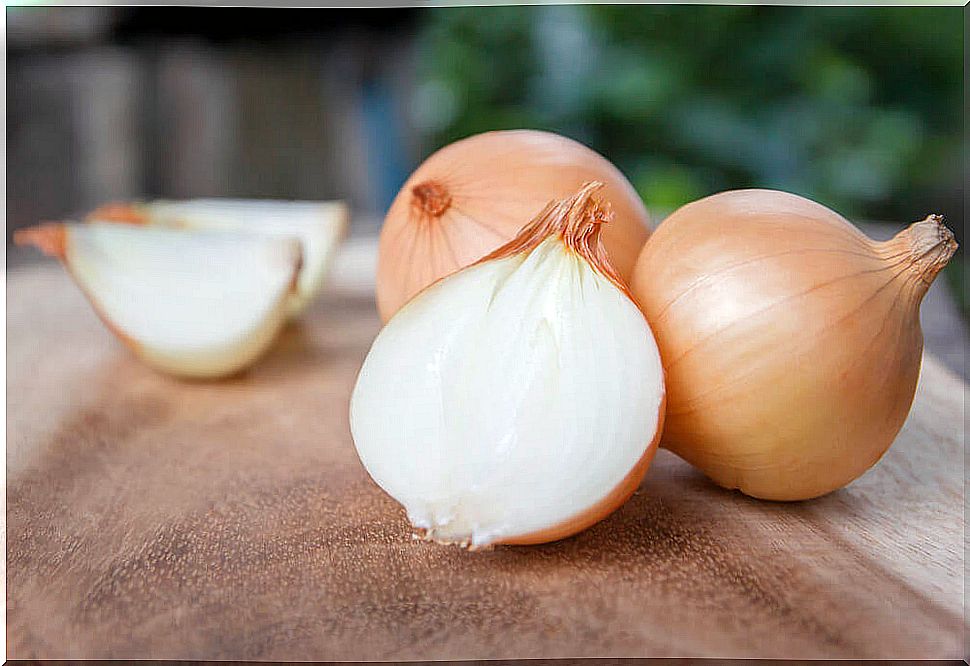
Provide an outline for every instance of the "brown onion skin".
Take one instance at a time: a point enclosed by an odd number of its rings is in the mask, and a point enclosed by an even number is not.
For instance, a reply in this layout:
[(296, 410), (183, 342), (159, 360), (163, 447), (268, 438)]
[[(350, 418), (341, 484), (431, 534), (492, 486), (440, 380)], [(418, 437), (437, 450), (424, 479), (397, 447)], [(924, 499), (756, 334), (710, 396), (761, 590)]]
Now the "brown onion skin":
[(529, 130), (511, 130), (482, 133), (453, 143), (429, 156), (405, 183), (389, 209), (380, 237), (376, 288), (377, 306), (384, 323), (407, 301), (434, 281), (469, 265), (508, 242), (552, 200), (569, 197), (589, 181), (602, 181), (605, 185), (601, 196), (613, 206), (614, 220), (603, 232), (602, 239), (612, 262), (623, 280), (628, 282), (639, 252), (649, 234), (649, 214), (633, 187), (612, 163), (579, 142), (548, 132)]
[(768, 190), (739, 190), (717, 194), (682, 207), (662, 223), (642, 250), (631, 287), (656, 336), (665, 370), (668, 406), (661, 444), (700, 469), (720, 485), (758, 498), (789, 501), (813, 498), (845, 486), (875, 464), (892, 443), (907, 417), (920, 371), (922, 345), (918, 307), (932, 280), (957, 248), (952, 235), (934, 215), (882, 243), (872, 241), (834, 211), (796, 195)]

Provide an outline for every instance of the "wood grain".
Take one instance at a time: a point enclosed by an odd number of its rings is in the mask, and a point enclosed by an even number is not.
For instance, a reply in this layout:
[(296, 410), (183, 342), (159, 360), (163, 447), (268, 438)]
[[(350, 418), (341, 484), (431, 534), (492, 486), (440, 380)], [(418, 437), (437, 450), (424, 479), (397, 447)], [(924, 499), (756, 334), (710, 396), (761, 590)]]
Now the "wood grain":
[(347, 422), (348, 398), (360, 363), (379, 324), (370, 298), (331, 291), (300, 326), (288, 329), (274, 351), (246, 375), (218, 384), (184, 383), (156, 375), (133, 359), (108, 335), (58, 267), (44, 263), (8, 274), (7, 481), (7, 637), (9, 658), (81, 658), (361, 660), (594, 657), (957, 658), (964, 656), (964, 540), (963, 407), (968, 387), (927, 355), (914, 411), (894, 446), (877, 467), (850, 487), (815, 501), (796, 504), (763, 503), (716, 487), (666, 451), (661, 451), (637, 494), (610, 518), (574, 538), (540, 547), (507, 547), (475, 553), (412, 540), (401, 510), (369, 480), (355, 456)]

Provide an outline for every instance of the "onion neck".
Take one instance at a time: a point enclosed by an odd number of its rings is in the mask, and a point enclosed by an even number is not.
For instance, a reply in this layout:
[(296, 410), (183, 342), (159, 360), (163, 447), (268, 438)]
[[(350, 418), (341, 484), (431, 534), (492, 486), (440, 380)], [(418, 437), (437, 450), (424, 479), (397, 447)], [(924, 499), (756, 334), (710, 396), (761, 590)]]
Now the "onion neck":
[(594, 269), (612, 282), (625, 293), (629, 295), (628, 289), (613, 266), (603, 245), (600, 236), (604, 224), (613, 220), (613, 213), (610, 204), (592, 196), (605, 185), (597, 181), (586, 182), (577, 193), (564, 199), (552, 201), (508, 243), (483, 258), (479, 262), (504, 258), (531, 251), (549, 237), (557, 235), (567, 247), (588, 262)]
[(34, 246), (46, 255), (61, 259), (65, 258), (67, 249), (67, 232), (64, 224), (55, 222), (48, 222), (31, 227), (14, 231), (13, 242), (18, 246)]
[(448, 189), (438, 181), (428, 180), (411, 187), (412, 205), (424, 215), (429, 218), (440, 218), (450, 207), (452, 203), (452, 196)]
[(86, 216), (89, 221), (106, 222), (114, 222), (128, 224), (147, 224), (148, 220), (144, 212), (136, 206), (125, 203), (113, 202), (99, 207)]
[(934, 214), (927, 216), (924, 220), (913, 223), (882, 246), (893, 255), (902, 253), (909, 259), (903, 263), (904, 269), (915, 279), (924, 294), (941, 270), (945, 267), (957, 249), (958, 245), (953, 234), (943, 223), (943, 216)]

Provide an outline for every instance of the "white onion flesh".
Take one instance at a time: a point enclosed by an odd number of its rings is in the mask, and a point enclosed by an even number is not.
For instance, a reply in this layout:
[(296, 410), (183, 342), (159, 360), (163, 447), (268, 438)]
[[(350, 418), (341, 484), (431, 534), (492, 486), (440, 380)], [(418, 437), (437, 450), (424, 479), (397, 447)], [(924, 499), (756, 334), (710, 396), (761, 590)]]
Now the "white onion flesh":
[(157, 228), (95, 223), (83, 225), (68, 225), (64, 260), (79, 285), (112, 329), (121, 335), (145, 361), (161, 370), (182, 376), (209, 377), (228, 374), (247, 366), (268, 347), (285, 321), (288, 301), (300, 262), (300, 245), (298, 239), (217, 233), (189, 232)]
[(363, 365), (351, 402), (351, 429), (362, 463), (378, 485), (404, 506), (411, 522), (436, 540), (480, 546), (509, 541), (565, 523), (600, 503), (647, 454), (659, 425), (664, 388), (659, 354), (647, 322), (629, 297), (557, 237), (551, 236), (529, 252), (476, 264), (432, 285), (403, 307), (378, 335)]
[[(346, 204), (338, 201), (288, 201), (260, 199), (201, 198), (184, 200), (157, 200), (135, 206), (134, 210), (144, 216), (149, 224), (189, 229), (251, 233), (299, 238), (302, 244), (303, 262), (297, 284), (297, 289), (291, 297), (290, 315), (299, 315), (321, 291), (334, 256), (348, 225), (349, 215)], [(97, 222), (97, 210), (92, 219)]]

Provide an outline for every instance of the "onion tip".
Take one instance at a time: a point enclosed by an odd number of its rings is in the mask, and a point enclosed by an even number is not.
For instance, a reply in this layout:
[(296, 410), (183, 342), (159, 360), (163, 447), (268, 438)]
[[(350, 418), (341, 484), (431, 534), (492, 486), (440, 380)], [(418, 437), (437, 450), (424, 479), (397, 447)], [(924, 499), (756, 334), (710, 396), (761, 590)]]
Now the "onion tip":
[(903, 232), (908, 238), (913, 263), (921, 281), (928, 287), (939, 273), (947, 264), (958, 248), (958, 244), (952, 231), (943, 224), (944, 216), (937, 214), (930, 214), (923, 220), (913, 223)]
[(135, 206), (124, 202), (112, 202), (98, 207), (87, 216), (88, 221), (109, 222), (113, 222), (131, 224), (139, 224), (143, 225), (148, 223), (147, 216)]
[(48, 256), (59, 258), (64, 258), (66, 254), (67, 242), (67, 234), (63, 224), (56, 222), (45, 222), (33, 227), (15, 231), (13, 237), (14, 243), (19, 246), (32, 245)]
[(476, 264), (504, 258), (532, 250), (552, 234), (557, 234), (568, 248), (582, 257), (598, 272), (608, 279), (632, 300), (632, 295), (612, 263), (600, 237), (604, 224), (611, 222), (613, 218), (612, 206), (607, 202), (592, 196), (604, 187), (604, 183), (597, 181), (588, 181), (572, 196), (556, 201), (552, 201), (512, 240), (479, 260)]
[(411, 187), (412, 203), (420, 212), (432, 218), (440, 217), (450, 208), (452, 201), (452, 197), (448, 189), (442, 184), (435, 180), (428, 180)]

